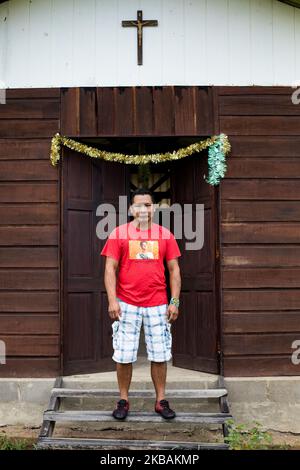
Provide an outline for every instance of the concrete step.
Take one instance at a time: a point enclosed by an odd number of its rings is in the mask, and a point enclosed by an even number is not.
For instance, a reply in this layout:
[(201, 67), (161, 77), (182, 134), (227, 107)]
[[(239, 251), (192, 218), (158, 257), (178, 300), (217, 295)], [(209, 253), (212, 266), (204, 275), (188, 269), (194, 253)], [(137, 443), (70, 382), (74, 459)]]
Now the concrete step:
[[(119, 398), (119, 393), (116, 389), (112, 390), (106, 389), (84, 389), (74, 388), (70, 389), (58, 388), (53, 388), (51, 395), (52, 398), (61, 397), (61, 410), (95, 410), (102, 411), (111, 410), (115, 407), (116, 402)], [(219, 403), (218, 398), (227, 395), (227, 389), (188, 389), (184, 390), (176, 389), (168, 389), (166, 395), (171, 407), (175, 408), (177, 412), (215, 412), (219, 407)], [(132, 411), (153, 411), (155, 400), (155, 394), (154, 390), (130, 390), (129, 397), (130, 407)]]
[[(61, 410), (78, 410), (82, 409), (87, 410), (95, 410), (102, 411), (113, 410), (116, 405), (117, 399), (113, 399), (109, 397), (103, 398), (63, 398), (60, 407)], [(206, 399), (198, 400), (189, 400), (181, 398), (172, 398), (174, 399), (169, 399), (170, 407), (177, 412), (215, 412), (218, 408), (218, 400), (214, 399), (210, 400)], [(130, 408), (133, 411), (146, 411), (150, 412), (154, 411), (155, 399), (129, 398)]]
[[(205, 373), (198, 371), (180, 368), (174, 366), (168, 361), (167, 368), (167, 389), (206, 389), (218, 387), (218, 375), (214, 374)], [(108, 389), (113, 389), (117, 388), (117, 377), (115, 369), (114, 371), (89, 374), (83, 374), (63, 377), (62, 387), (67, 388), (80, 388), (91, 389), (95, 388)], [(153, 390), (153, 384), (151, 378), (150, 362), (146, 358), (142, 356), (133, 364), (133, 371), (131, 385), (131, 389), (140, 390), (149, 389)]]
[[(78, 376), (79, 377), (63, 377), (62, 388), (81, 389), (107, 389), (109, 390), (117, 388), (117, 377), (112, 377), (111, 379), (107, 380), (103, 378), (94, 378)], [(174, 379), (167, 378), (167, 387), (169, 390), (184, 389), (210, 389), (218, 387), (218, 376), (213, 376), (213, 378), (202, 377), (190, 382), (188, 378), (184, 380), (180, 378), (172, 378)], [(131, 381), (130, 390), (154, 390), (153, 382), (149, 378), (145, 379), (139, 378)]]
[[(119, 393), (116, 389), (116, 383), (108, 384), (104, 384), (108, 386), (103, 388), (103, 383), (100, 383), (101, 389), (109, 391), (112, 389), (116, 390), (113, 395), (105, 394), (101, 397), (91, 394), (87, 396), (75, 394), (73, 397), (69, 396), (62, 397), (61, 402), (63, 408), (75, 409), (80, 408), (105, 410), (113, 408), (119, 397)], [(165, 395), (170, 404), (176, 405), (179, 411), (196, 411), (198, 406), (201, 411), (213, 411), (218, 404), (218, 398), (211, 398), (205, 397), (201, 398), (188, 398), (188, 390), (208, 390), (211, 388), (203, 387), (202, 385), (187, 389), (186, 395), (182, 396), (175, 396), (172, 392), (183, 388), (183, 383), (173, 387), (168, 383), (168, 387)], [(138, 384), (132, 384), (129, 393), (129, 398), (130, 406), (137, 410), (142, 409), (149, 411), (153, 409), (155, 398), (155, 394), (153, 384), (149, 384), (148, 388), (136, 386)], [(97, 390), (100, 384), (94, 384), (94, 387), (90, 387), (91, 384), (73, 383), (67, 386), (71, 385), (73, 390)], [(140, 393), (140, 395), (133, 393), (135, 391)]]

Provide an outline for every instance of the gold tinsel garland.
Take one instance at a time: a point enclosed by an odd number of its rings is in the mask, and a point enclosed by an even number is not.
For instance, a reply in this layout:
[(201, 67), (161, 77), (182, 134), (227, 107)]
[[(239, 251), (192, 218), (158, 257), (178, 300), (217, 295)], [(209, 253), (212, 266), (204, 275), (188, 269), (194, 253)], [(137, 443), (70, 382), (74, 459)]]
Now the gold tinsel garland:
[[(140, 155), (128, 155), (120, 153), (109, 152), (92, 147), (63, 136), (58, 133), (52, 139), (50, 160), (53, 166), (57, 165), (60, 159), (61, 145), (93, 158), (103, 159), (108, 161), (129, 164), (145, 164), (150, 162), (157, 163), (173, 160), (177, 160), (201, 151), (213, 145), (220, 136), (214, 136), (203, 141), (195, 143), (172, 152)], [(230, 151), (230, 145), (227, 136), (224, 135), (223, 142), (223, 147), (226, 153)]]

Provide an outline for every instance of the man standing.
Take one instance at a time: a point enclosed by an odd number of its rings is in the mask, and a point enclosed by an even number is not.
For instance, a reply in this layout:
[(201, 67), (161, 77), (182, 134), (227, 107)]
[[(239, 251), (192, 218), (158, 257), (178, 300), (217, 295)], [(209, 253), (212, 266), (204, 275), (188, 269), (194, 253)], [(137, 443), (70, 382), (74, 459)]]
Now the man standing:
[[(136, 361), (141, 327), (143, 322), (148, 361), (151, 361), (151, 375), (156, 393), (155, 411), (167, 420), (175, 417), (175, 412), (169, 407), (169, 403), (165, 398), (165, 392), (167, 369), (167, 362), (172, 358), (171, 349), (172, 342), (171, 325), (177, 318), (179, 313), (179, 298), (181, 286), (180, 271), (177, 258), (181, 255), (178, 245), (174, 236), (169, 230), (153, 222), (154, 206), (153, 194), (149, 190), (140, 188), (132, 193), (130, 211), (134, 218), (132, 222), (118, 226), (112, 231), (101, 252), (106, 258), (104, 280), (109, 302), (108, 310), (111, 319), (115, 320), (112, 325), (113, 333), (113, 359), (116, 363), (117, 375), (120, 394), (120, 398), (112, 415), (117, 419), (125, 419), (129, 409), (128, 394), (132, 376), (132, 363)], [(164, 265), (165, 259), (170, 276), (171, 301), (168, 305)], [(140, 251), (147, 246), (148, 256), (137, 256)], [(140, 245), (142, 240), (146, 242), (145, 246)]]

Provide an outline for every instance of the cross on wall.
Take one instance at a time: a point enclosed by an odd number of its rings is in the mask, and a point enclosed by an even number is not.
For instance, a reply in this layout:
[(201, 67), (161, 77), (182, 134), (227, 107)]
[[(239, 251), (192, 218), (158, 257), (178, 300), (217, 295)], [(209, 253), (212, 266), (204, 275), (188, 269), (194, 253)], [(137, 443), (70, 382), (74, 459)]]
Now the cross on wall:
[(137, 20), (128, 20), (122, 21), (122, 26), (125, 27), (136, 27), (137, 29), (137, 53), (138, 65), (142, 65), (143, 63), (143, 27), (156, 26), (158, 26), (158, 21), (156, 20), (143, 20), (143, 14), (141, 10), (137, 10)]

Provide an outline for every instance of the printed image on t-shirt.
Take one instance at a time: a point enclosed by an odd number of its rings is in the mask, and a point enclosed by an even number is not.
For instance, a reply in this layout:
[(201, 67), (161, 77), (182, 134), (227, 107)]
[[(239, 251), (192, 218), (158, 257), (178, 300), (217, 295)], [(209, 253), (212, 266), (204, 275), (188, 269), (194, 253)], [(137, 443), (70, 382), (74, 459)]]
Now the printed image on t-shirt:
[(158, 240), (154, 241), (142, 240), (129, 240), (129, 259), (137, 259), (141, 260), (154, 259), (159, 259), (159, 251)]

